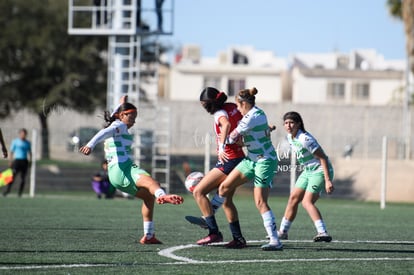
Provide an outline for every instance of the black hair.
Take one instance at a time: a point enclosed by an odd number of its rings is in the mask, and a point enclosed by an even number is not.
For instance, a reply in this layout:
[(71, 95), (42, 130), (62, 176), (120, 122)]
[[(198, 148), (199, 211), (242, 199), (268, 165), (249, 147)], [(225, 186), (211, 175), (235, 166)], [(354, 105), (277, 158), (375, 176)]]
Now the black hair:
[(121, 104), (113, 115), (111, 117), (111, 113), (109, 111), (105, 111), (104, 114), (105, 125), (104, 126), (105, 128), (109, 126), (112, 122), (119, 118), (119, 114), (124, 111), (131, 110), (137, 110), (137, 108), (132, 103), (126, 102), (122, 104)]
[(283, 119), (284, 121), (288, 119), (290, 119), (294, 121), (295, 123), (299, 123), (300, 124), (299, 129), (300, 129), (304, 132), (306, 132), (304, 125), (303, 120), (301, 116), (298, 112), (292, 111), (291, 111), (284, 114)]
[(227, 95), (223, 92), (218, 91), (216, 88), (210, 87), (208, 87), (203, 89), (200, 95), (200, 101), (203, 102), (203, 106), (207, 111), (208, 113), (213, 114), (217, 111), (223, 108), (223, 106), (227, 99)]
[(254, 87), (250, 89), (244, 89), (239, 91), (238, 95), (236, 96), (236, 100), (239, 102), (243, 102), (243, 101), (247, 102), (253, 106), (255, 106), (255, 96), (258, 92), (258, 90)]

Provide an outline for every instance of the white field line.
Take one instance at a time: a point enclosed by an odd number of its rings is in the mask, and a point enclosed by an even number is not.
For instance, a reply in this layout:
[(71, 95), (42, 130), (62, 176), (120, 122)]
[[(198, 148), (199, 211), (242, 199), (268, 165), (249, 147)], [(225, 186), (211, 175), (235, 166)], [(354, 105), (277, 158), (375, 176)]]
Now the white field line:
[(95, 267), (105, 267), (118, 266), (118, 264), (63, 264), (59, 265), (33, 265), (13, 266), (0, 266), (0, 270), (22, 270), (41, 269), (53, 269), (70, 268), (74, 268)]
[[(277, 259), (257, 260), (253, 259), (247, 260), (235, 260), (213, 261), (208, 261), (196, 260), (186, 257), (178, 256), (173, 253), (177, 251), (201, 246), (194, 244), (189, 244), (185, 245), (176, 246), (164, 249), (158, 252), (158, 254), (165, 257), (179, 261), (174, 263), (167, 263), (170, 264), (197, 264), (201, 263), (206, 264), (231, 263), (241, 263), (274, 262), (312, 262), (335, 261), (414, 261), (414, 258), (392, 258), (388, 257), (376, 258), (323, 258), (317, 259), (313, 258), (307, 259), (302, 258), (296, 259)], [(367, 240), (347, 241), (340, 241), (336, 240), (331, 243), (362, 243), (385, 244), (414, 244), (414, 241), (371, 241)], [(311, 240), (284, 240), (283, 243), (310, 243), (314, 241)], [(248, 243), (265, 243), (269, 240), (255, 240), (253, 241), (248, 241)], [(210, 244), (212, 245), (222, 245), (226, 242), (222, 242), (220, 243)]]
[[(181, 245), (168, 248), (158, 251), (159, 255), (170, 259), (177, 260), (177, 262), (162, 263), (158, 263), (158, 265), (170, 265), (191, 264), (210, 264), (233, 263), (270, 263), (293, 262), (321, 262), (344, 261), (414, 261), (414, 257), (402, 258), (393, 258), (389, 257), (373, 258), (316, 258), (278, 259), (269, 259), (265, 260), (261, 259), (239, 260), (209, 261), (196, 260), (189, 258), (175, 255), (174, 252), (185, 249), (195, 248), (193, 247), (200, 247), (195, 244), (189, 244), (185, 245)], [(22, 270), (45, 269), (60, 269), (104, 267), (127, 266), (134, 266), (139, 264), (120, 264), (116, 263), (110, 264), (86, 264), (73, 264), (51, 265), (22, 265), (18, 266), (10, 265), (0, 265), (0, 270)], [(362, 243), (385, 244), (414, 244), (414, 241), (371, 241), (367, 240), (347, 241), (340, 241), (336, 240), (331, 243)], [(309, 243), (314, 241), (308, 240), (285, 240), (284, 243)], [(257, 240), (255, 241), (248, 241), (248, 243), (265, 243), (269, 240)], [(213, 244), (216, 245), (222, 245), (226, 243), (225, 242)], [(275, 252), (279, 254), (284, 252)]]

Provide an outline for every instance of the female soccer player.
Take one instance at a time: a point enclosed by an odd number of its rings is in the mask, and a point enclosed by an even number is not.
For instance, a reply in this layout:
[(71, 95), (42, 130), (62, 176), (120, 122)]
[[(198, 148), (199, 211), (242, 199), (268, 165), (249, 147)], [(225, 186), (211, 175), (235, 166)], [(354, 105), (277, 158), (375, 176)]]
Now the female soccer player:
[[(223, 238), (216, 221), (214, 214), (217, 209), (222, 204), (216, 202), (217, 194), (213, 197), (211, 203), (207, 197), (208, 193), (217, 188), (220, 184), (240, 161), (244, 158), (244, 153), (240, 144), (236, 144), (226, 145), (225, 142), (228, 135), (237, 125), (242, 117), (235, 103), (226, 103), (227, 95), (212, 87), (207, 87), (200, 93), (200, 102), (207, 112), (214, 116), (214, 128), (216, 135), (218, 161), (215, 167), (205, 175), (193, 191), (193, 195), (201, 211), (209, 230), (208, 236), (199, 240), (196, 244), (204, 245), (216, 242), (221, 242)], [(223, 205), (223, 209), (229, 222), (229, 226), (233, 236), (233, 240), (225, 245), (225, 247), (237, 249), (246, 247), (246, 242), (241, 232), (237, 210), (232, 200), (234, 189), (227, 197)]]
[(290, 195), (281, 224), (279, 234), (280, 239), (288, 239), (288, 231), (297, 214), (298, 206), (300, 201), (311, 218), (317, 231), (317, 235), (312, 239), (316, 242), (330, 242), (333, 238), (328, 235), (325, 224), (319, 211), (315, 204), (319, 197), (320, 192), (324, 189), (329, 195), (335, 190), (332, 182), (334, 171), (331, 163), (322, 148), (311, 134), (305, 130), (304, 124), (302, 118), (299, 113), (291, 111), (286, 113), (283, 117), (285, 130), (288, 134), (287, 139), (296, 154), (298, 162), (304, 166), (304, 170), (297, 180), (294, 188)]
[(143, 200), (141, 212), (143, 217), (143, 226), (145, 235), (140, 240), (140, 244), (162, 244), (155, 236), (155, 231), (153, 221), (154, 202), (156, 197), (157, 204), (171, 203), (172, 204), (182, 204), (184, 199), (180, 196), (171, 194), (166, 194), (157, 181), (156, 181), (146, 172), (133, 163), (131, 155), (131, 147), (133, 140), (132, 136), (127, 130), (134, 125), (137, 115), (137, 108), (132, 104), (127, 102), (127, 96), (121, 97), (121, 103), (110, 116), (108, 112), (105, 112), (105, 119), (107, 126), (101, 130), (84, 146), (79, 149), (82, 154), (89, 155), (95, 146), (100, 142), (105, 141), (105, 153), (108, 164), (108, 172), (110, 183), (116, 188), (120, 190)]
[(230, 195), (236, 187), (252, 180), (254, 181), (254, 195), (255, 203), (262, 217), (267, 234), (270, 238), (270, 242), (262, 246), (262, 250), (283, 250), (283, 245), (279, 240), (276, 228), (275, 216), (267, 202), (272, 181), (277, 167), (277, 155), (270, 139), (270, 133), (271, 129), (268, 124), (267, 118), (263, 110), (262, 110), (255, 105), (255, 96), (258, 92), (256, 88), (241, 90), (236, 97), (237, 109), (242, 113), (243, 117), (237, 127), (230, 134), (226, 144), (235, 144), (242, 136), (244, 145), (248, 148), (248, 156), (242, 160), (220, 185), (219, 190), (219, 196), (223, 199)]

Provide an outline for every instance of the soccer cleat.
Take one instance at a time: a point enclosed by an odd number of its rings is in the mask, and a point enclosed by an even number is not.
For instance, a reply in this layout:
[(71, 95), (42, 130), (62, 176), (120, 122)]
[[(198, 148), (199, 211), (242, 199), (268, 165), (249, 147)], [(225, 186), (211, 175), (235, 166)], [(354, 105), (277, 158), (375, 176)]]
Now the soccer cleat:
[(332, 238), (332, 237), (327, 234), (327, 232), (322, 232), (324, 233), (318, 233), (313, 239), (314, 242), (331, 242)]
[(140, 242), (142, 244), (162, 244), (162, 242), (158, 240), (155, 236), (154, 234), (149, 240), (145, 234), (141, 239)]
[(215, 243), (223, 241), (223, 237), (221, 232), (218, 232), (218, 234), (210, 234), (204, 238), (201, 239), (197, 241), (197, 244), (200, 245), (209, 245), (207, 244)]
[(288, 233), (286, 232), (277, 231), (278, 237), (280, 239), (284, 240), (288, 240)]
[(241, 249), (247, 247), (246, 241), (243, 237), (239, 237), (241, 238), (234, 239), (230, 242), (224, 245), (225, 248), (232, 249)]
[(182, 204), (184, 200), (181, 196), (172, 194), (168, 194), (161, 196), (156, 199), (156, 202), (159, 204), (163, 204), (167, 203), (174, 204)]
[(266, 244), (261, 246), (261, 249), (264, 251), (279, 251), (283, 250), (283, 244), (281, 243), (277, 243), (279, 244)]
[(199, 226), (204, 229), (208, 229), (208, 226), (204, 218), (200, 217), (190, 216), (185, 216), (185, 219), (192, 224), (198, 225)]

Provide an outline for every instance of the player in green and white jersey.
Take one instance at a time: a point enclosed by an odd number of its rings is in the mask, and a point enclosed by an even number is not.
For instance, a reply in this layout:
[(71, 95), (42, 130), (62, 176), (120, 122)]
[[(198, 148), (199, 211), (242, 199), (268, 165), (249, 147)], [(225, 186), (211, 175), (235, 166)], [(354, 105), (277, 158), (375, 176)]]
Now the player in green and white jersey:
[(283, 245), (279, 240), (276, 227), (275, 216), (267, 202), (271, 186), (278, 162), (276, 153), (270, 138), (270, 130), (266, 115), (263, 110), (255, 106), (255, 96), (258, 92), (256, 88), (241, 90), (236, 97), (236, 102), (237, 108), (243, 116), (238, 125), (230, 134), (226, 144), (231, 144), (241, 142), (246, 146), (248, 153), (247, 157), (238, 164), (221, 184), (219, 188), (219, 196), (223, 200), (234, 191), (234, 189), (243, 184), (250, 181), (254, 181), (254, 198), (256, 206), (261, 214), (266, 232), (270, 239), (269, 243), (262, 246), (262, 250), (270, 251), (283, 250)]
[(144, 235), (139, 242), (142, 244), (160, 244), (161, 242), (155, 238), (155, 232), (153, 220), (154, 205), (155, 201), (159, 204), (169, 203), (174, 204), (182, 204), (184, 199), (180, 196), (172, 194), (166, 194), (157, 181), (156, 181), (145, 171), (132, 162), (131, 147), (133, 141), (133, 137), (128, 131), (135, 123), (137, 115), (137, 108), (132, 104), (127, 102), (127, 96), (121, 97), (121, 103), (117, 106), (112, 114), (105, 113), (106, 127), (98, 132), (87, 144), (79, 149), (80, 152), (86, 155), (90, 154), (95, 146), (100, 142), (105, 141), (105, 155), (108, 162), (108, 174), (110, 182), (114, 187), (120, 190), (143, 200), (141, 211), (143, 219)]
[(305, 168), (297, 180), (294, 188), (290, 195), (281, 224), (279, 234), (280, 239), (287, 239), (289, 229), (296, 216), (299, 203), (304, 207), (314, 223), (317, 233), (313, 240), (320, 243), (321, 241), (330, 242), (333, 238), (328, 235), (324, 221), (319, 210), (315, 205), (323, 188), (329, 195), (335, 190), (332, 182), (334, 173), (332, 165), (322, 148), (311, 134), (305, 130), (304, 124), (302, 118), (298, 112), (288, 112), (283, 117), (285, 130), (288, 134), (287, 139), (296, 155), (297, 161)]

